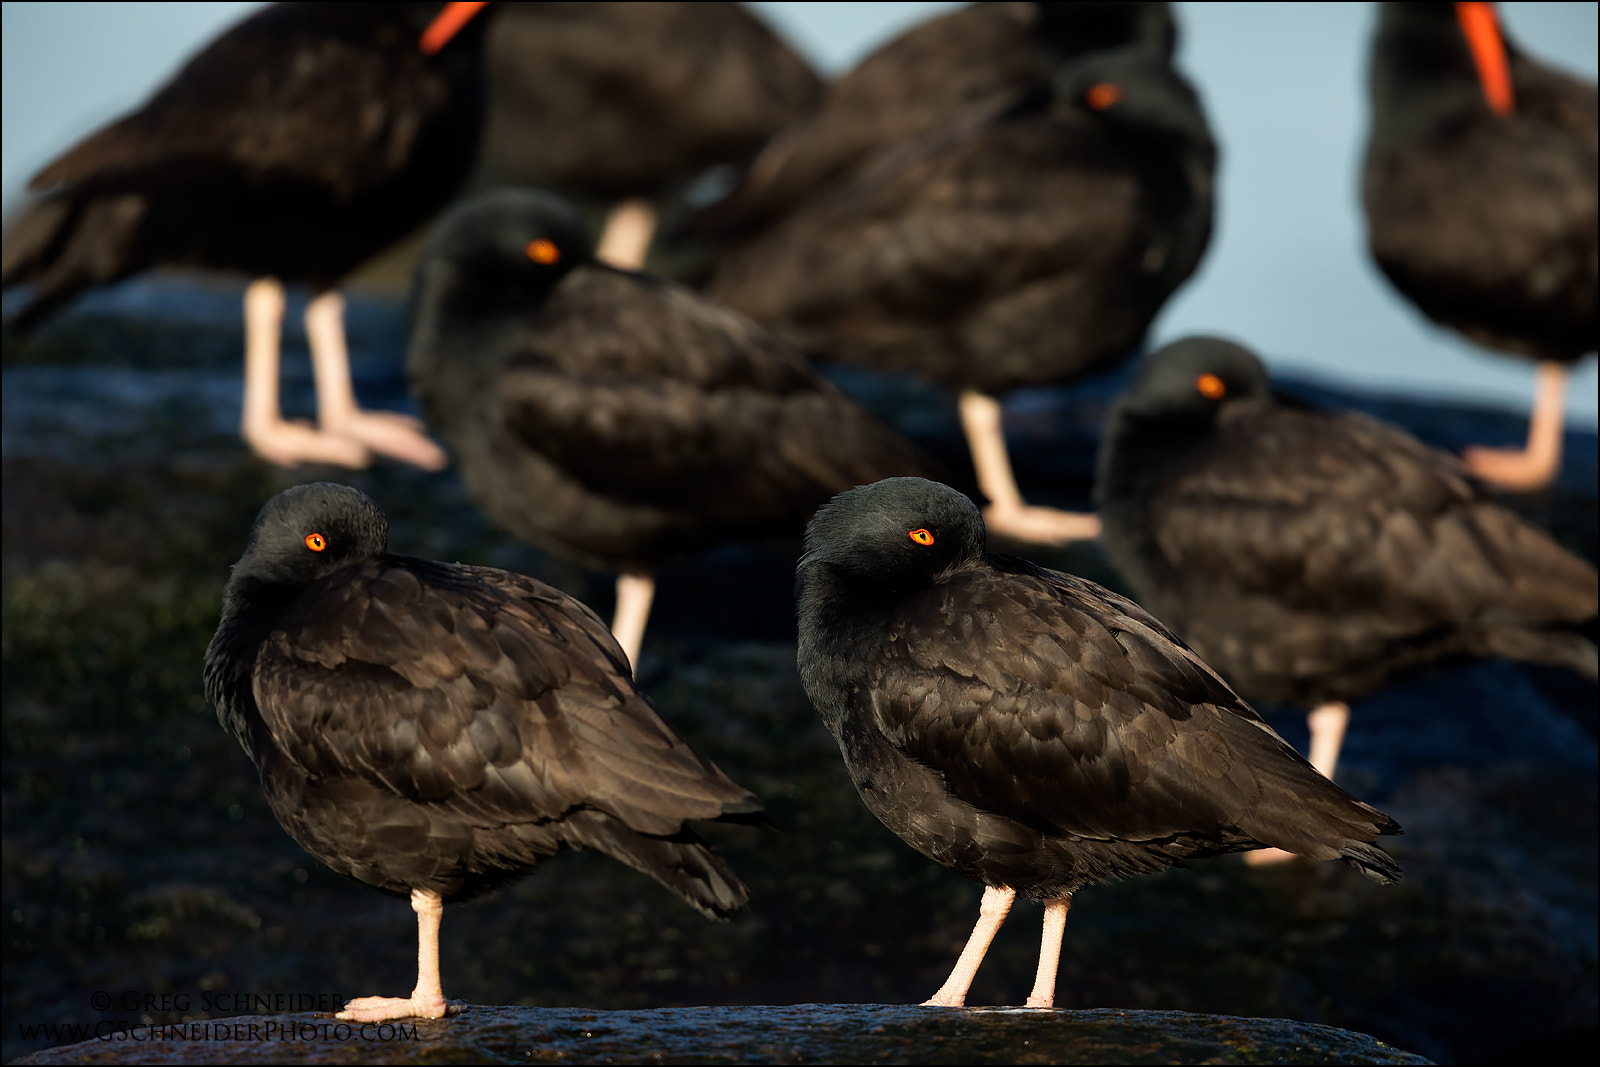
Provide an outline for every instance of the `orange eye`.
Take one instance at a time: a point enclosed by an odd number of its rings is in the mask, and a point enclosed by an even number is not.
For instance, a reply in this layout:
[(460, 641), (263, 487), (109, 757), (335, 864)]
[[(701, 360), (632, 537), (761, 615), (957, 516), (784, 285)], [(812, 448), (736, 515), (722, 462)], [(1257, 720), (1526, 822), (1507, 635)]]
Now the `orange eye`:
[(934, 544), (935, 539), (932, 533), (925, 528), (919, 528), (909, 532), (909, 536), (914, 542), (925, 546)]
[(525, 250), (528, 257), (535, 262), (545, 265), (551, 265), (557, 263), (560, 259), (560, 252), (554, 242), (540, 237), (528, 243)]
[(305, 541), (306, 546), (313, 551), (318, 552), (324, 551), (327, 546), (326, 538), (319, 533), (312, 533), (306, 536)]
[(1220, 399), (1226, 394), (1226, 386), (1219, 376), (1209, 372), (1199, 375), (1195, 381), (1195, 386), (1198, 392), (1205, 397), (1213, 400)]
[(1085, 102), (1092, 108), (1098, 110), (1105, 110), (1115, 105), (1120, 99), (1120, 90), (1112, 83), (1097, 83), (1089, 88), (1085, 95)]

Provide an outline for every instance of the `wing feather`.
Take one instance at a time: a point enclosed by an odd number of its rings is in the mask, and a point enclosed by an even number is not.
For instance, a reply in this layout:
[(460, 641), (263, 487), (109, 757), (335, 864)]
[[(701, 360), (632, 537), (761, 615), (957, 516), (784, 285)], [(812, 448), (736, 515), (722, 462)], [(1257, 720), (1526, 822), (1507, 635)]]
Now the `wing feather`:
[(261, 647), (254, 676), (254, 693), (266, 727), (285, 756), (313, 779), (352, 777), (380, 786), (397, 798), (438, 805), (477, 826), (553, 821), (582, 807), (616, 816), (638, 833), (669, 835), (679, 832), (685, 819), (710, 819), (755, 801), (677, 736), (633, 684), (619, 647), (591, 611), (538, 582), (494, 571), (377, 556), (321, 597), (308, 596)]

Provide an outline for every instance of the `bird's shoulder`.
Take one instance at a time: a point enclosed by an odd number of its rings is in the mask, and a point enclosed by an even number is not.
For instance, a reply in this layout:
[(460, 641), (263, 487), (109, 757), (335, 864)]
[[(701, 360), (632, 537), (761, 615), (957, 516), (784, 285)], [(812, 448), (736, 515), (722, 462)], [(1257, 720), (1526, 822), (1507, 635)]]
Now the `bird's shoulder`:
[(251, 687), (266, 728), (279, 750), (311, 778), (354, 776), (370, 779), (409, 799), (437, 800), (492, 784), (559, 807), (576, 802), (592, 790), (586, 769), (599, 751), (640, 742), (663, 751), (680, 744), (636, 690), (622, 652), (599, 619), (579, 602), (540, 582), (508, 572), (380, 555), (330, 575), (296, 598), (265, 637), (255, 661)]
[(593, 383), (671, 382), (706, 390), (749, 387), (770, 391), (814, 391), (827, 386), (801, 355), (748, 318), (675, 283), (646, 274), (593, 265), (576, 268), (555, 289), (524, 338), (521, 351), (509, 362), (510, 373), (557, 371)]
[(1372, 508), (1405, 507), (1435, 511), (1478, 495), (1468, 473), (1452, 455), (1426, 444), (1397, 426), (1361, 412), (1324, 410), (1288, 397), (1264, 398), (1229, 405), (1179, 481), (1176, 496), (1219, 497), (1246, 507), (1253, 502), (1309, 509), (1345, 508), (1358, 501)]
[(310, 5), (281, 5), (262, 12), (221, 35), (174, 74), (142, 107), (90, 135), (40, 171), (29, 184), (36, 191), (62, 186), (113, 190), (181, 182), (230, 168), (258, 174), (318, 181), (346, 195), (389, 176), (406, 164), (425, 118), (444, 109), (450, 91), (445, 78), (430, 69), (413, 36), (398, 24), (354, 32), (306, 14)]

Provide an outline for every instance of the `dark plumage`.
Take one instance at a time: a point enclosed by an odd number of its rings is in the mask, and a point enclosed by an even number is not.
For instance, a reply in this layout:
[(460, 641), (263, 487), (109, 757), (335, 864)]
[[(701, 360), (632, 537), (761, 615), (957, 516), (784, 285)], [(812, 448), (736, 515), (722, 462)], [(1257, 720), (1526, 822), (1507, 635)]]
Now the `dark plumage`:
[[(800, 627), (799, 666), (804, 687), (839, 743), (847, 768), (869, 810), (922, 854), (986, 885), (985, 921), (998, 898), (1001, 918), (1015, 893), (1046, 901), (1058, 924), (1072, 892), (1084, 885), (1167, 868), (1183, 860), (1274, 845), (1318, 859), (1341, 858), (1382, 883), (1398, 878), (1399, 867), (1371, 842), (1400, 830), (1393, 820), (1334, 786), (1291, 750), (1205, 663), (1139, 606), (1084, 580), (1009, 557), (985, 555), (985, 530), (977, 509), (959, 493), (923, 479), (895, 478), (843, 493), (813, 519), (797, 575)], [(960, 1004), (977, 963), (971, 947), (933, 1003)], [(1031, 1006), (1051, 1004), (1057, 950), (1046, 936)]]
[[(373, 449), (427, 467), (443, 466), (444, 456), (408, 416), (360, 411), (351, 391), (339, 296), (329, 291), (342, 277), (425, 222), (458, 191), (473, 165), (483, 118), (482, 19), (469, 18), (448, 38), (423, 36), (446, 7), (455, 15), (471, 5), (294, 3), (269, 6), (221, 35), (190, 60), (143, 107), (90, 135), (35, 175), (29, 188), (40, 195), (8, 226), (0, 266), (0, 285), (31, 284), (29, 300), (14, 319), (26, 330), (82, 291), (161, 266), (241, 271), (256, 279), (246, 296), (246, 384), (241, 430), (253, 450), (281, 465), (309, 461), (365, 466)], [(278, 336), (284, 309), (283, 282), (304, 283), (317, 292), (305, 314), (317, 385), (319, 431), (283, 421), (278, 405)]]
[(586, 565), (637, 575), (726, 540), (798, 534), (815, 507), (843, 488), (890, 474), (930, 469), (918, 450), (845, 397), (794, 352), (749, 321), (677, 285), (596, 262), (582, 217), (556, 197), (505, 189), (472, 200), (447, 215), (431, 237), (417, 271), (408, 373), (429, 423), (452, 447), (472, 496), (492, 519), (526, 540)]
[[(1100, 462), (1098, 503), (1106, 529), (1105, 548), (1144, 602), (1241, 690), (1262, 700), (1302, 702), (1355, 699), (1413, 668), (1453, 656), (1496, 656), (1568, 666), (1594, 677), (1596, 646), (1577, 631), (1597, 614), (1596, 570), (1486, 493), (1452, 457), (1379, 420), (1358, 413), (1317, 411), (1272, 395), (1265, 369), (1252, 352), (1221, 338), (1194, 337), (1171, 344), (1149, 358), (1111, 412)], [(1197, 383), (1204, 374), (1216, 380), (1207, 396)]]
[[(1391, 282), (1427, 316), (1485, 346), (1544, 362), (1554, 372), (1597, 348), (1599, 283), (1600, 112), (1595, 85), (1542, 66), (1498, 35), (1492, 9), (1486, 4), (1387, 3), (1383, 5), (1371, 63), (1372, 123), (1363, 172), (1363, 192), (1371, 253)], [(1560, 456), (1560, 394), (1538, 405), (1529, 447), (1545, 453), (1521, 478), (1505, 477), (1506, 483), (1528, 488), (1552, 477)], [(1501, 480), (1498, 464), (1468, 461), (1483, 474)], [(1538, 419), (1549, 419), (1548, 440), (1539, 441)]]
[(442, 207), (469, 173), (483, 115), (481, 28), (471, 22), (437, 55), (424, 55), (418, 39), (443, 4), (274, 4), (224, 33), (188, 62), (143, 107), (92, 134), (34, 175), (29, 188), (42, 195), (9, 228), (4, 249), (3, 284), (32, 283), (31, 299), (16, 321), (29, 326), (78, 293), (160, 265), (240, 271), (326, 289), (374, 254), (413, 230)]
[(947, 387), (995, 393), (1021, 386), (1064, 381), (1099, 370), (1132, 352), (1165, 299), (1195, 268), (1210, 236), (1215, 148), (1197, 98), (1188, 83), (1163, 61), (1137, 50), (1093, 54), (1061, 68), (1050, 88), (1001, 113), (941, 126), (880, 155), (847, 181), (810, 201), (722, 261), (707, 292), (775, 330), (813, 356), (915, 371)]
[(206, 654), (205, 686), (220, 718), (254, 760), (271, 809), (292, 838), (328, 867), (382, 889), (411, 896), (419, 921), (419, 985), (411, 1000), (352, 1002), (349, 1017), (367, 1019), (446, 1013), (437, 970), (438, 905), (443, 898), (465, 899), (493, 889), (565, 849), (595, 849), (655, 878), (705, 914), (720, 918), (747, 902), (746, 889), (688, 828), (690, 820), (759, 821), (761, 804), (678, 737), (634, 684), (621, 651), (599, 620), (579, 602), (533, 579), (489, 568), (438, 563), (387, 554), (385, 517), (368, 497), (343, 485), (317, 484), (287, 489), (265, 505), (227, 587), (220, 626)]
[(809, 106), (822, 88), (811, 68), (757, 16), (738, 3), (582, 3), (505, 4), (492, 21), (488, 42), (490, 105), (482, 179), (489, 183), (537, 184), (570, 194), (610, 198), (652, 196), (712, 165), (745, 162), (786, 122)]
[(825, 193), (812, 197), (778, 223), (722, 259), (707, 291), (816, 357), (910, 370), (961, 393), (960, 408), (991, 530), (1026, 540), (1055, 541), (1097, 534), (1093, 518), (1026, 506), (1010, 470), (995, 394), (1021, 386), (1068, 382), (1106, 368), (1133, 351), (1166, 298), (1192, 273), (1210, 238), (1215, 147), (1194, 90), (1162, 58), (1139, 49), (1091, 53), (1059, 68), (1049, 88), (995, 114), (959, 119), (885, 150)]
[(1137, 44), (1166, 59), (1172, 55), (1177, 32), (1167, 3), (977, 3), (918, 24), (873, 52), (828, 87), (815, 111), (793, 121), (762, 150), (739, 187), (730, 196), (703, 212), (695, 228), (708, 237), (753, 232), (784, 216), (804, 200), (839, 179), (879, 149), (950, 121), (990, 114), (1030, 94), (1047, 90), (1055, 65), (1079, 54)]
[(1144, 603), (1245, 694), (1255, 699), (1300, 703), (1349, 702), (1417, 668), (1454, 658), (1493, 656), (1560, 665), (1595, 678), (1596, 571), (1483, 491), (1454, 458), (1385, 423), (1356, 413), (1318, 411), (1272, 395), (1261, 361), (1243, 347), (1220, 339), (1200, 337), (1175, 342), (1150, 357), (1111, 412), (1100, 460), (1097, 500), (1107, 553)]

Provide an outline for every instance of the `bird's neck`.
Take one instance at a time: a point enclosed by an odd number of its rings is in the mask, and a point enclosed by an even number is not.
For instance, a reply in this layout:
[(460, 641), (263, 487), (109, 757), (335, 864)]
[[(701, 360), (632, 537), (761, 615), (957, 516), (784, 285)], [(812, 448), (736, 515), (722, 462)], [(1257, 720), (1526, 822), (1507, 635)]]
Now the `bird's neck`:
[(810, 563), (800, 567), (796, 592), (799, 632), (797, 663), (805, 690), (833, 732), (850, 694), (863, 683), (869, 663), (878, 655), (887, 633), (886, 623), (901, 599), (889, 591), (866, 586), (827, 563)]

